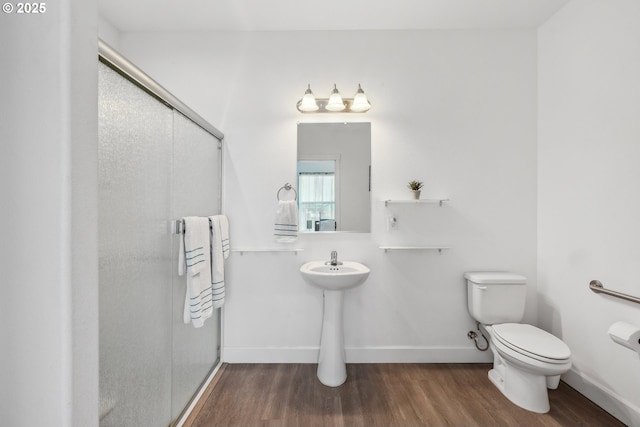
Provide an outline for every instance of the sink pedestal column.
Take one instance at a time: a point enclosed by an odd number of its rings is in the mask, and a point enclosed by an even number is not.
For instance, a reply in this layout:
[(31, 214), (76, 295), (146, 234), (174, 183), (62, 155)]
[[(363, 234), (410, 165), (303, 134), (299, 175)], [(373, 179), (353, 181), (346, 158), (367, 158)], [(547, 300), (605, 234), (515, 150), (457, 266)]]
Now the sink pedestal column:
[(323, 318), (320, 348), (318, 362), (317, 376), (321, 383), (327, 386), (334, 387), (339, 386), (345, 382), (347, 377), (344, 344), (343, 309), (343, 291), (323, 290), (324, 300)]

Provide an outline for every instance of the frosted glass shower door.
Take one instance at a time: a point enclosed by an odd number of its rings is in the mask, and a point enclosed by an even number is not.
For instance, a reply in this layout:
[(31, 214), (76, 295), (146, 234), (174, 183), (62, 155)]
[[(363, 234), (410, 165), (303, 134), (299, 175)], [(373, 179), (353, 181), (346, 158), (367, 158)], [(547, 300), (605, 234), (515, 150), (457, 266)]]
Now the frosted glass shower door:
[(105, 64), (99, 63), (99, 261), (100, 427), (164, 427), (176, 420), (219, 360), (220, 336), (220, 309), (200, 329), (183, 323), (182, 316), (186, 290), (186, 277), (178, 275), (179, 235), (173, 233), (171, 225), (183, 216), (210, 216), (221, 212), (221, 152), (217, 139), (187, 118), (150, 95)]
[[(177, 219), (187, 216), (208, 216), (220, 213), (221, 165), (221, 151), (218, 147), (218, 140), (178, 112), (174, 112), (173, 171), (172, 186), (172, 216)], [(176, 419), (188, 403), (219, 358), (220, 336), (220, 309), (215, 310), (213, 316), (206, 321), (203, 327), (197, 329), (182, 320), (186, 289), (186, 277), (177, 275), (177, 268), (173, 267), (173, 345), (172, 394), (172, 418)], [(175, 235), (173, 241), (173, 258), (177, 259), (180, 236)]]
[(101, 427), (122, 427), (167, 426), (171, 419), (171, 315), (172, 311), (171, 288), (172, 284), (171, 239), (167, 224), (171, 214), (170, 193), (170, 174), (172, 163), (173, 115), (171, 110), (108, 67), (99, 63), (99, 318)]

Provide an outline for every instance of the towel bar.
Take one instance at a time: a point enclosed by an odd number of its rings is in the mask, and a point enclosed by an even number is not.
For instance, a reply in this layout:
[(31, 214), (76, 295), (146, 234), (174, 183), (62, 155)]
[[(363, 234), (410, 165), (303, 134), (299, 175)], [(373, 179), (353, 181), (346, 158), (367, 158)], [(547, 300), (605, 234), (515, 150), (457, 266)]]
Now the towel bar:
[(595, 293), (601, 293), (613, 296), (622, 299), (636, 303), (640, 303), (640, 298), (636, 297), (626, 294), (614, 291), (604, 288), (603, 284), (598, 280), (592, 280), (589, 285), (589, 288)]
[[(174, 220), (172, 223), (172, 233), (177, 235), (184, 234), (185, 230), (185, 226), (184, 222), (181, 218), (180, 220)], [(211, 225), (210, 223), (209, 227), (210, 231), (212, 229)]]

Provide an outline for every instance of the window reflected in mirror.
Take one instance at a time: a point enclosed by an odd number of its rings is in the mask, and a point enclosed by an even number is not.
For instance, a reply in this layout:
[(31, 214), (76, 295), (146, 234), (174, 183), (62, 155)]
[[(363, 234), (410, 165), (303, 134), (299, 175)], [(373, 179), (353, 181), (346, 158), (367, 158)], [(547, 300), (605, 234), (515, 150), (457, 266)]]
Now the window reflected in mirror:
[(298, 164), (299, 219), (300, 231), (337, 231), (336, 212), (336, 160), (300, 160)]

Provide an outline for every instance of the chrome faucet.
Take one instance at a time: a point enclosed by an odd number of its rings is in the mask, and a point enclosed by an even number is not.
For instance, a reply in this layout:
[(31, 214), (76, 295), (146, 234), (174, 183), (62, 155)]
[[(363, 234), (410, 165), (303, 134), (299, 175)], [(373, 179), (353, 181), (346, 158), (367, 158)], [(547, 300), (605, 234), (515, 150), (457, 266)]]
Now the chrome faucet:
[(326, 262), (325, 261), (325, 265), (330, 265), (335, 266), (343, 264), (337, 260), (337, 250), (336, 252), (335, 250), (331, 252), (331, 260)]

